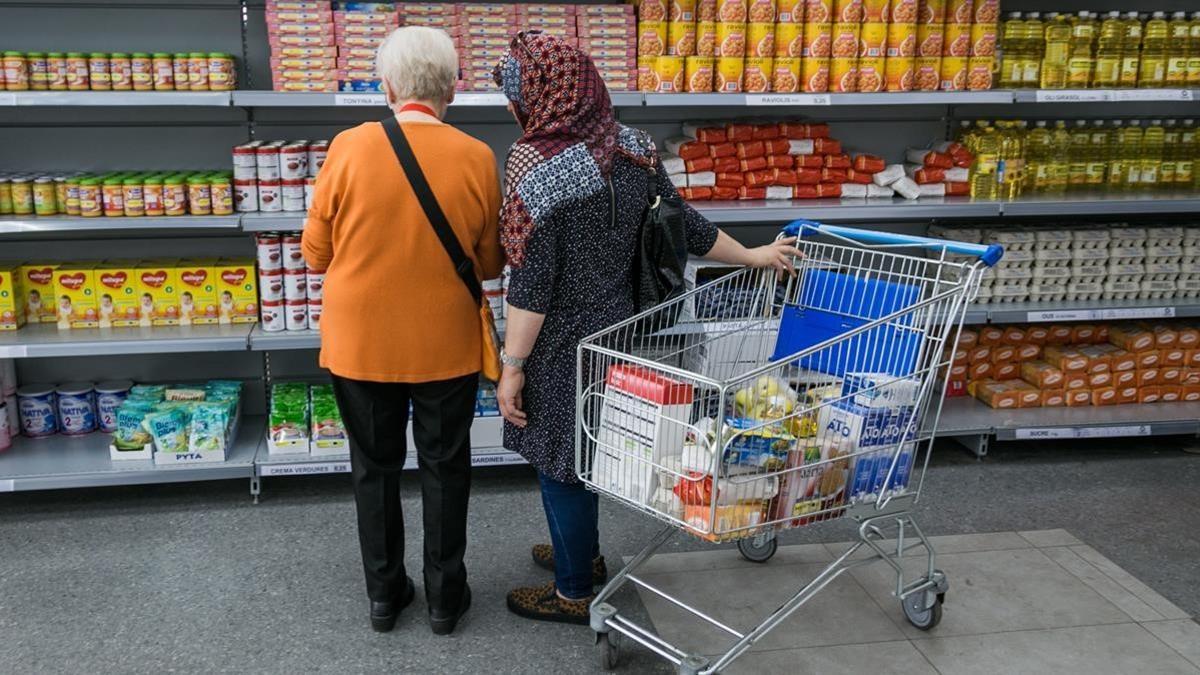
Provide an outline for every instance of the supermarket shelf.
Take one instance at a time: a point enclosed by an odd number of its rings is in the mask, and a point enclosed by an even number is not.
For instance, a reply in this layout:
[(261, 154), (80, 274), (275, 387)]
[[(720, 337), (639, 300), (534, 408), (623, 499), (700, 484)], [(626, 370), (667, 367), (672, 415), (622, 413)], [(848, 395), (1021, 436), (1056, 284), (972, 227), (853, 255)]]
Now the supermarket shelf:
[(254, 351), (318, 349), (321, 345), (319, 332), (314, 330), (267, 332), (257, 323), (249, 333), (249, 348)]
[(56, 436), (43, 439), (15, 438), (12, 449), (0, 454), (0, 492), (124, 485), (151, 484), (253, 477), (256, 450), (265, 430), (265, 417), (243, 417), (237, 437), (225, 462), (157, 466), (150, 460), (110, 461), (108, 447), (110, 436), (101, 432), (78, 437)]
[(766, 224), (781, 223), (801, 218), (828, 221), (995, 217), (1001, 215), (999, 202), (972, 201), (968, 198), (945, 198), (929, 198), (913, 201), (892, 199), (858, 200), (825, 199), (815, 200), (703, 202), (692, 204), (700, 213), (714, 222), (723, 224), (752, 223)]
[(910, 105), (1008, 104), (1013, 102), (1013, 92), (1004, 90), (973, 92), (925, 92), (836, 94), (832, 93), (758, 94), (677, 94), (647, 93), (643, 95), (646, 106), (656, 107), (673, 106), (698, 107), (776, 107)]
[(246, 324), (208, 326), (58, 330), (55, 324), (44, 323), (36, 325), (27, 325), (15, 331), (0, 332), (0, 358), (25, 358), (201, 352), (246, 350), (251, 326)]
[(117, 91), (103, 92), (81, 91), (75, 92), (49, 91), (0, 93), (0, 106), (86, 106), (90, 107), (145, 106), (185, 106), (230, 107), (232, 98), (230, 91), (206, 92), (149, 92)]
[(240, 216), (227, 216), (130, 217), (109, 217), (87, 218), (68, 216), (18, 217), (9, 216), (0, 218), (0, 234), (12, 234), (90, 232), (125, 232), (154, 230), (157, 235), (165, 231), (228, 230), (237, 230), (241, 223)]
[[(386, 107), (386, 102), (383, 94), (366, 92), (362, 93), (343, 92), (332, 93), (279, 92), (271, 91), (234, 91), (232, 97), (233, 105), (239, 107)], [(507, 106), (507, 101), (502, 92), (496, 91), (486, 92), (458, 92), (451, 107), (494, 107), (501, 108)], [(615, 106), (642, 106), (642, 94), (635, 92), (612, 92), (610, 95)]]
[(1083, 302), (1036, 302), (985, 304), (975, 304), (968, 312), (967, 323), (980, 324), (989, 322), (996, 323), (1028, 323), (1070, 321), (1101, 321), (1147, 319), (1157, 319), (1200, 316), (1200, 300), (1194, 299), (1132, 299), (1128, 300), (1106, 300)]
[(1000, 203), (1003, 216), (1064, 216), (1193, 213), (1200, 212), (1200, 194), (1164, 192), (1158, 193), (1123, 195), (1084, 195), (1060, 197), (1025, 197), (1018, 201)]
[(243, 214), (241, 218), (241, 230), (248, 232), (281, 231), (299, 231), (303, 229), (306, 216), (304, 212), (284, 212), (266, 213), (256, 212)]
[(1140, 89), (1112, 90), (1090, 89), (1064, 90), (1031, 90), (1013, 90), (1014, 101), (1018, 103), (1091, 103), (1132, 102), (1165, 102), (1188, 103), (1200, 100), (1200, 90), (1192, 89)]
[(1182, 434), (1200, 433), (1200, 403), (1164, 403), (1068, 408), (1064, 407), (1005, 410), (993, 409), (968, 396), (945, 400), (937, 434), (945, 436), (995, 435), (998, 440), (1094, 438)]

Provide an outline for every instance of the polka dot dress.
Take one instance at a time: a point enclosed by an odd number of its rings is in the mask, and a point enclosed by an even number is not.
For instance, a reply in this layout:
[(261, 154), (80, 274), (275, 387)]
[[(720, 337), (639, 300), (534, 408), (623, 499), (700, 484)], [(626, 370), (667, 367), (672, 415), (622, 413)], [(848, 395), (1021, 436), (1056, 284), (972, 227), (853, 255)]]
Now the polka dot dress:
[[(511, 272), (508, 301), (512, 306), (545, 315), (545, 322), (525, 367), (526, 381), (522, 396), (529, 423), (523, 430), (505, 422), (504, 446), (520, 454), (539, 471), (560, 482), (577, 483), (574, 463), (576, 384), (576, 348), (582, 338), (633, 315), (632, 269), (638, 228), (647, 200), (647, 180), (645, 171), (622, 157), (616, 161), (611, 176), (612, 192), (606, 187), (591, 196), (560, 205), (540, 223), (528, 240), (524, 264)], [(684, 208), (688, 250), (694, 255), (705, 255), (717, 240), (717, 228), (688, 206)], [(657, 186), (659, 194), (670, 195), (677, 193), (659, 164)], [(615, 197), (615, 224), (611, 222), (610, 199)]]

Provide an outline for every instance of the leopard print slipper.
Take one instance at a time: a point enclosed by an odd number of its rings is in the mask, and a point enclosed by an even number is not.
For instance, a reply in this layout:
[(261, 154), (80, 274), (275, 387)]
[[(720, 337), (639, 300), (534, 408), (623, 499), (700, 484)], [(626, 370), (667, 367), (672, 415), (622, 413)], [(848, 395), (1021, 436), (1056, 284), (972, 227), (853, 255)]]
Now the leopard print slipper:
[(507, 606), (513, 613), (528, 619), (582, 625), (590, 625), (589, 607), (595, 595), (573, 601), (558, 596), (554, 581), (534, 587), (522, 587), (514, 589), (507, 595)]

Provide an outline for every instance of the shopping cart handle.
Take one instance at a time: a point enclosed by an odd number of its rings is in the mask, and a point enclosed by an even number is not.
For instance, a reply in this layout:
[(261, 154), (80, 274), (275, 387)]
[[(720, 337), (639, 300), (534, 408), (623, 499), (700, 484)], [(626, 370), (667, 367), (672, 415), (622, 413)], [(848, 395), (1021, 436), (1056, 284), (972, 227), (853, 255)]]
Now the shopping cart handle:
[(783, 228), (783, 232), (788, 236), (812, 236), (818, 234), (827, 234), (867, 244), (900, 245), (908, 245), (943, 250), (957, 254), (977, 256), (984, 264), (990, 267), (998, 263), (1004, 254), (1003, 246), (996, 244), (987, 245), (966, 243), (956, 241), (830, 225), (802, 219), (794, 221)]

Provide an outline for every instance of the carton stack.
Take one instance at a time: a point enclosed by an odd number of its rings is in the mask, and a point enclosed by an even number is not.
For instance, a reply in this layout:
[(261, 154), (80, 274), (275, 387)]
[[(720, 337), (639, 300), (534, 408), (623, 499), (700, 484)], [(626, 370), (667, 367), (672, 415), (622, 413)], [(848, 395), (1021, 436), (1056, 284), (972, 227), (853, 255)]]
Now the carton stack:
[(318, 92), (337, 91), (337, 51), (333, 13), (329, 0), (310, 1), (267, 0), (266, 15), (273, 89), (277, 91)]
[(520, 30), (518, 5), (486, 4), (456, 4), (454, 8), (453, 22), (450, 29), (460, 56), (460, 63), (463, 72), (459, 87), (467, 91), (495, 90), (495, 86), (492, 75), (494, 67), (514, 36)]
[(340, 91), (381, 91), (381, 84), (375, 69), (375, 56), (379, 47), (390, 32), (399, 26), (399, 19), (396, 10), (396, 3), (337, 2), (333, 17), (338, 54), (337, 75)]
[(580, 49), (591, 56), (602, 78), (610, 90), (617, 91), (636, 90), (637, 55), (635, 46), (636, 26), (633, 6), (626, 4), (614, 5), (580, 5), (577, 10), (576, 29)]

